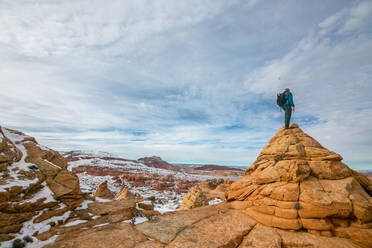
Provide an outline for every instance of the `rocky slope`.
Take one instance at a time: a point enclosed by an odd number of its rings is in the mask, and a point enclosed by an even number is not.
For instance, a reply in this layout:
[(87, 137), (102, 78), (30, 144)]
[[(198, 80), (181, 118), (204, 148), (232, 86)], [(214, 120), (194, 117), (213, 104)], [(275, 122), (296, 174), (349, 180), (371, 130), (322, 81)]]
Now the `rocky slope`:
[[(183, 196), (182, 194), (173, 192), (174, 186), (180, 185), (179, 190), (186, 192), (188, 188), (206, 178), (218, 184), (214, 177), (188, 175), (177, 170), (170, 170), (160, 169), (155, 166), (150, 167), (135, 161), (118, 158), (114, 159), (106, 154), (99, 158), (86, 156), (77, 158), (71, 153), (65, 158), (57, 152), (38, 144), (34, 138), (17, 131), (0, 127), (0, 247), (21, 247), (25, 245), (29, 247), (41, 247), (56, 240), (59, 236), (72, 235), (86, 229), (96, 228), (99, 230), (105, 226), (131, 226), (132, 224), (119, 225), (115, 224), (125, 221), (129, 223), (137, 223), (145, 221), (162, 212), (173, 210), (177, 208)], [(81, 164), (87, 164), (88, 171), (81, 172), (83, 181), (79, 183), (79, 179), (72, 170), (77, 168), (81, 169)], [(145, 193), (141, 195), (137, 192), (131, 193), (134, 188), (130, 189), (126, 186), (132, 184), (140, 187)], [(86, 183), (91, 177), (98, 187), (86, 189), (93, 184)], [(142, 199), (151, 195), (158, 204)], [(170, 206), (167, 200), (172, 198), (175, 204)], [(72, 163), (76, 166), (68, 169), (68, 163)], [(89, 169), (93, 171), (92, 175), (88, 175)], [(116, 191), (116, 186), (122, 189)], [(153, 192), (159, 192), (156, 196)], [(108, 176), (110, 181), (105, 180)]]
[(58, 153), (40, 145), (36, 142), (34, 138), (27, 136), (20, 132), (0, 127), (0, 220), (0, 240), (2, 247), (8, 244), (7, 241), (17, 238), (23, 238), (27, 236), (34, 240), (35, 247), (43, 245), (36, 239), (31, 236), (35, 236), (44, 231), (48, 231), (52, 225), (65, 222), (73, 209), (80, 205), (83, 201), (83, 196), (80, 190), (78, 178), (73, 174), (67, 170), (67, 164), (63, 157)]
[[(107, 188), (107, 184), (102, 184), (95, 198), (88, 194), (82, 193), (80, 189), (79, 178), (73, 173), (67, 170), (67, 160), (57, 152), (38, 144), (35, 139), (17, 131), (0, 127), (0, 247), (32, 247), (39, 248), (54, 242), (59, 236), (70, 235), (88, 228), (99, 228), (106, 225), (132, 225), (121, 223), (126, 221), (135, 223), (140, 220), (148, 220), (144, 217), (140, 217), (142, 209), (137, 206), (145, 206), (146, 202), (141, 204), (141, 200), (111, 201), (97, 197), (114, 198)], [(146, 213), (150, 215), (155, 213)]]

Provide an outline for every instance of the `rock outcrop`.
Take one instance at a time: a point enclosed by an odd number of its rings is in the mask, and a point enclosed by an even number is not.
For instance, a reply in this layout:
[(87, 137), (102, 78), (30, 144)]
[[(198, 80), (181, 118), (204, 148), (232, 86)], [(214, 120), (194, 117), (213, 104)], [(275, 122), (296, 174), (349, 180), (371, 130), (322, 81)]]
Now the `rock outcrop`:
[(117, 194), (115, 197), (115, 200), (131, 200), (135, 199), (135, 195), (134, 194), (130, 192), (128, 187), (124, 185), (121, 189)]
[(94, 196), (97, 197), (105, 199), (113, 199), (114, 197), (114, 195), (110, 190), (107, 185), (108, 182), (106, 180), (100, 184), (96, 191), (95, 190)]
[[(126, 227), (130, 224), (114, 224), (133, 218), (138, 211), (134, 200), (96, 202), (93, 197), (81, 193), (78, 177), (68, 170), (66, 160), (57, 152), (38, 144), (35, 139), (20, 132), (0, 127), (0, 247), (23, 247), (23, 239), (34, 241), (32, 247), (42, 247), (51, 242), (56, 235), (67, 237), (73, 237), (87, 228), (93, 228), (93, 232), (102, 230), (97, 226), (110, 225), (98, 234), (106, 233), (110, 238), (122, 233), (107, 234), (107, 230), (116, 230), (118, 225), (125, 227), (129, 233), (131, 229), (135, 233), (135, 229)], [(104, 198), (113, 198), (112, 194), (107, 187), (107, 183), (102, 183), (95, 195)], [(85, 242), (84, 237), (88, 237), (91, 242), (96, 241), (91, 235), (78, 237)], [(137, 240), (135, 236), (132, 240)], [(143, 241), (143, 238), (138, 240)]]
[(233, 183), (226, 194), (228, 201), (235, 201), (235, 205), (257, 221), (267, 226), (290, 230), (306, 230), (310, 233), (327, 237), (336, 236), (344, 238), (349, 238), (358, 244), (368, 247), (372, 247), (372, 240), (364, 237), (372, 236), (372, 213), (371, 182), (362, 175), (350, 169), (347, 165), (343, 163), (340, 155), (326, 149), (315, 140), (306, 134), (296, 125), (292, 124), (289, 130), (281, 129), (264, 148), (257, 159), (247, 171), (245, 177)]
[(198, 185), (196, 185), (191, 188), (184, 198), (179, 209), (182, 210), (191, 209), (199, 207), (208, 205), (208, 201), (205, 195), (205, 194)]
[(225, 199), (225, 194), (230, 186), (232, 182), (231, 180), (215, 179), (210, 180), (204, 181), (199, 184), (199, 186), (201, 189), (205, 194), (208, 200), (217, 198), (223, 200)]
[[(55, 222), (67, 220), (64, 215), (80, 205), (83, 201), (83, 196), (80, 190), (79, 181), (77, 177), (66, 169), (67, 163), (59, 153), (38, 144), (35, 139), (17, 131), (0, 127), (0, 238), (0, 242), (14, 239), (18, 232), (26, 233), (26, 231), (34, 230), (34, 232), (52, 227), (47, 223), (51, 222), (51, 217)], [(26, 229), (34, 225), (34, 229)]]

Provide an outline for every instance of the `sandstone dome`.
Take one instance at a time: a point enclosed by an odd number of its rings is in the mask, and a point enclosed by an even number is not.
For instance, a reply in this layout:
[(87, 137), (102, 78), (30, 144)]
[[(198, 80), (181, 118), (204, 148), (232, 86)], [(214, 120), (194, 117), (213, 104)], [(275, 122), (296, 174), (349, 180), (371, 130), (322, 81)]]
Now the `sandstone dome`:
[(260, 223), (268, 226), (288, 230), (304, 231), (323, 236), (336, 236), (350, 238), (356, 242), (371, 247), (372, 243), (371, 235), (372, 219), (372, 184), (366, 177), (351, 169), (343, 163), (340, 155), (325, 148), (314, 139), (305, 133), (297, 125), (292, 124), (290, 129), (281, 128), (263, 149), (251, 167), (247, 169), (245, 177), (233, 183), (226, 195), (227, 199), (240, 204), (244, 212)]

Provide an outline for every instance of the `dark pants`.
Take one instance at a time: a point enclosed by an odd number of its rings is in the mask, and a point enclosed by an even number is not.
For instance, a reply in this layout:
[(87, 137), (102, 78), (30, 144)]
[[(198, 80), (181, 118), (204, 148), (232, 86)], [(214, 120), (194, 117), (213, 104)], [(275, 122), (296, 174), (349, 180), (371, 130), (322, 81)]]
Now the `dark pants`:
[(291, 117), (292, 111), (292, 110), (291, 106), (287, 105), (283, 106), (283, 108), (285, 112), (285, 128), (288, 129), (289, 127)]

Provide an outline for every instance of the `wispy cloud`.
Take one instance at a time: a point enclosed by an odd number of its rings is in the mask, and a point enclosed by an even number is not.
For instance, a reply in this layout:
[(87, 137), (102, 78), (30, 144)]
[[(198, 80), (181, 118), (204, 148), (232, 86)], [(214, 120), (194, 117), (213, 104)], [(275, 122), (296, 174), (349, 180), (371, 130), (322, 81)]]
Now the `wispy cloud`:
[(131, 158), (155, 154), (172, 161), (217, 162), (250, 165), (262, 147), (281, 125), (282, 114), (275, 105), (276, 93), (286, 87), (293, 88), (297, 110), (293, 119), (326, 146), (342, 154), (351, 166), (359, 167), (372, 162), (368, 151), (372, 144), (372, 132), (369, 126), (372, 106), (371, 87), (372, 62), (370, 1), (330, 1), (320, 8), (318, 3), (293, 1), (284, 4), (273, 1), (206, 0), (176, 1), (112, 1), (108, 3), (81, 0), (77, 1), (0, 1), (0, 27), (0, 48), (0, 117), (3, 125), (23, 130), (35, 136), (43, 143), (58, 149), (91, 149), (109, 151)]

